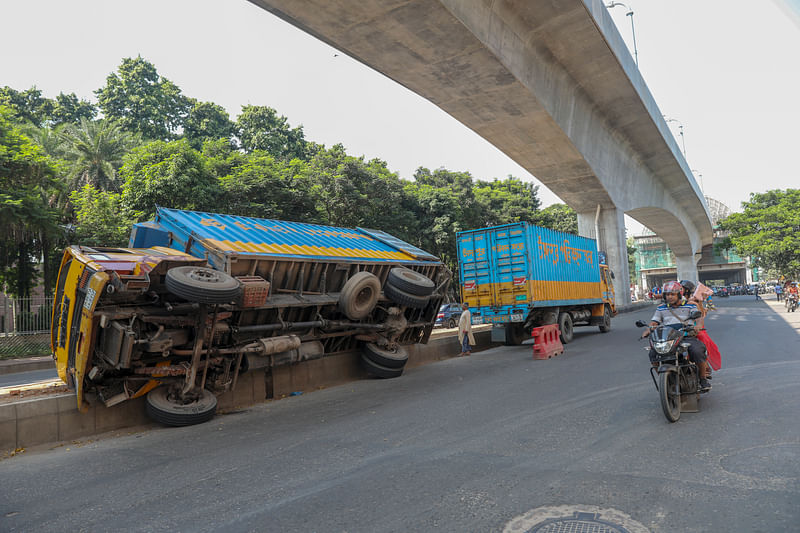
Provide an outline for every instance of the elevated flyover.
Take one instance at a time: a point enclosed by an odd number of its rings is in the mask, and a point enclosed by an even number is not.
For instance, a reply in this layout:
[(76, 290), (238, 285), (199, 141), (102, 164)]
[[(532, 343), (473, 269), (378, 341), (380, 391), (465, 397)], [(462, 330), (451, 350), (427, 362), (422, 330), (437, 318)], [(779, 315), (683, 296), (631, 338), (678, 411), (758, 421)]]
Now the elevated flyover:
[[(606, 250), (620, 290), (627, 285), (628, 270), (623, 213), (627, 213), (662, 237), (677, 256), (679, 278), (697, 279), (697, 263), (703, 246), (712, 244), (711, 220), (703, 196), (661, 114), (602, 2), (598, 0), (317, 0), (249, 0), (255, 4), (337, 48), (434, 103), (503, 151), (537, 178), (578, 213), (579, 233), (598, 238), (600, 247)], [(619, 305), (628, 301), (627, 289), (616, 291)]]

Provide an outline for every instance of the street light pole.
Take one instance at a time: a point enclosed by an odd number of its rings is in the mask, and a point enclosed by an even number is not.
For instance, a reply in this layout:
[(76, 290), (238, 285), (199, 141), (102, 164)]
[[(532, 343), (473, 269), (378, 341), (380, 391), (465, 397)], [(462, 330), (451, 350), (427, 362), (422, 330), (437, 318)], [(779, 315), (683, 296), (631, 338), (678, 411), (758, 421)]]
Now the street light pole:
[(682, 151), (685, 159), (686, 158), (685, 139), (683, 129), (683, 124), (678, 120), (673, 118), (669, 118), (664, 115), (661, 115), (667, 123), (674, 122), (678, 124), (679, 130), (679, 134), (681, 138)]
[(606, 4), (606, 8), (609, 9), (616, 7), (623, 7), (628, 10), (626, 16), (630, 17), (632, 31), (633, 45), (635, 63), (638, 69), (638, 53), (636, 41), (635, 30), (633, 18), (634, 14), (633, 9), (621, 2), (611, 1), (610, 3)]
[(697, 175), (700, 179), (701, 190), (705, 196), (704, 190), (703, 177), (703, 175), (699, 171), (695, 169), (691, 169), (692, 172), (697, 174)]

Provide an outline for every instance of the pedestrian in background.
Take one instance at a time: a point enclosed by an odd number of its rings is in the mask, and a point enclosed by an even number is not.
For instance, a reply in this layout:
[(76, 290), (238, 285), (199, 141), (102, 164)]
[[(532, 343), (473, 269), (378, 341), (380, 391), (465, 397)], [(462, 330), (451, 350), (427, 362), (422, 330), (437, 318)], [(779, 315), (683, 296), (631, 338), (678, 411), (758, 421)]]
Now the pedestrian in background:
[(459, 341), (461, 344), (461, 352), (458, 356), (467, 356), (471, 355), (471, 346), (476, 344), (472, 331), (471, 324), (471, 313), (467, 303), (463, 303), (462, 308), (463, 310), (459, 319), (458, 327), (459, 329)]
[(779, 302), (780, 300), (781, 302), (783, 289), (780, 283), (779, 282), (776, 286), (775, 284), (775, 289), (776, 297)]

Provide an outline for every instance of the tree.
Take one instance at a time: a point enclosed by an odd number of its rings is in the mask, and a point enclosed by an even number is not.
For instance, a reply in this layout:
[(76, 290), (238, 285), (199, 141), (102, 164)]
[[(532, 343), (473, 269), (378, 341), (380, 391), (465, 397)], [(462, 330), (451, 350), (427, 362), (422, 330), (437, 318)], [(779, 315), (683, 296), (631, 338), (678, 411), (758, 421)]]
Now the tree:
[(225, 145), (224, 140), (214, 142), (206, 142), (203, 153), (207, 158), (207, 163), (220, 180), (220, 185), (223, 192), (219, 205), (227, 211), (239, 215), (307, 222), (318, 222), (318, 215), (314, 199), (311, 194), (307, 163), (299, 160), (283, 161), (263, 151), (244, 154)]
[(96, 107), (88, 101), (80, 99), (73, 93), (67, 95), (62, 92), (53, 100), (43, 97), (41, 91), (34, 86), (28, 90), (20, 92), (7, 86), (0, 89), (0, 105), (5, 105), (11, 109), (14, 120), (21, 123), (29, 123), (36, 127), (54, 127), (66, 123), (78, 123), (82, 118), (91, 119), (96, 115), (97, 111)]
[(719, 246), (726, 248), (733, 246), (740, 256), (751, 256), (752, 265), (768, 269), (772, 268), (792, 279), (800, 278), (800, 189), (788, 189), (784, 190), (771, 190), (764, 193), (751, 193), (749, 201), (743, 203), (743, 212), (732, 214), (720, 222), (720, 229), (729, 232), (729, 237)]
[(41, 90), (34, 86), (27, 90), (23, 91), (18, 91), (6, 86), (0, 89), (0, 106), (5, 106), (9, 112), (6, 118), (19, 123), (30, 123), (37, 127), (41, 127), (50, 115), (54, 105), (52, 101), (42, 96)]
[(173, 82), (159, 75), (154, 65), (139, 56), (135, 59), (125, 58), (116, 73), (112, 73), (107, 77), (105, 86), (95, 91), (99, 106), (106, 118), (119, 120), (125, 129), (139, 133), (147, 140), (170, 140), (176, 138), (191, 107), (190, 101)]
[(316, 201), (322, 223), (346, 227), (362, 226), (376, 229), (385, 230), (398, 236), (403, 233), (412, 214), (404, 209), (404, 194), (403, 185), (398, 176), (387, 169), (385, 162), (378, 160), (364, 161), (363, 157), (355, 157), (347, 155), (343, 146), (339, 144), (328, 150), (318, 152), (311, 162), (309, 168), (310, 178), (313, 184), (312, 193)]
[(190, 146), (187, 140), (179, 140), (170, 142), (154, 141), (135, 149), (125, 157), (119, 176), (124, 180), (122, 196), (123, 204), (129, 209), (136, 212), (137, 220), (153, 216), (156, 206), (183, 209), (210, 210), (218, 206), (221, 191), (216, 177), (210, 170), (205, 158)]
[(63, 142), (64, 159), (68, 160), (72, 166), (70, 177), (70, 189), (75, 190), (86, 184), (92, 185), (104, 190), (118, 191), (121, 185), (117, 173), (122, 164), (123, 156), (139, 143), (139, 137), (124, 130), (119, 122), (107, 119), (94, 121), (83, 118), (79, 125), (67, 124), (61, 129), (59, 134)]
[(74, 241), (80, 244), (90, 246), (126, 246), (132, 223), (134, 222), (128, 214), (122, 203), (120, 194), (100, 190), (90, 184), (86, 184), (79, 190), (73, 191), (70, 195), (70, 200), (74, 208), (77, 228)]
[(577, 215), (574, 210), (565, 204), (553, 204), (535, 214), (531, 221), (536, 224), (553, 230), (576, 234), (578, 234)]
[(475, 185), (475, 195), (478, 202), (482, 207), (481, 211), (485, 214), (480, 226), (490, 226), (523, 221), (529, 221), (534, 219), (541, 203), (538, 197), (538, 186), (528, 182), (524, 182), (510, 175), (507, 179), (501, 181), (496, 179), (491, 182), (478, 181)]
[[(37, 258), (48, 253), (51, 241), (59, 235), (57, 223), (58, 212), (49, 203), (49, 198), (53, 197), (59, 186), (51, 162), (41, 149), (22, 133), (20, 129), (11, 123), (12, 111), (0, 105), (0, 227), (4, 229), (0, 235), (0, 285), (4, 285), (5, 291), (17, 296), (29, 296), (37, 275), (34, 266)], [(52, 274), (45, 265), (44, 277), (47, 289), (52, 285)]]
[(97, 108), (87, 100), (80, 99), (73, 93), (66, 95), (60, 92), (55, 101), (49, 120), (51, 127), (56, 127), (62, 124), (79, 124), (84, 120), (93, 120), (97, 113)]
[(184, 135), (194, 149), (201, 149), (204, 141), (220, 139), (230, 140), (234, 133), (235, 127), (228, 114), (221, 106), (208, 102), (201, 102), (193, 101), (193, 105), (185, 121), (184, 128)]
[(303, 159), (307, 158), (308, 154), (302, 126), (291, 128), (286, 118), (278, 115), (275, 109), (269, 107), (248, 105), (242, 107), (242, 112), (237, 119), (238, 132), (242, 148), (247, 152), (258, 150), (263, 150), (279, 158), (288, 159), (296, 158)]

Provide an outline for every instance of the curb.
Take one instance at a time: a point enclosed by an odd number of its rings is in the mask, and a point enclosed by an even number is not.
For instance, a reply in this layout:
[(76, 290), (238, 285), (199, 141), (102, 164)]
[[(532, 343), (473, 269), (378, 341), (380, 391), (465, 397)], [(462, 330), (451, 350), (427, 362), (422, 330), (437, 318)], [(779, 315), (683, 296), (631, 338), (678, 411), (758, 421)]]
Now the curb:
[[(0, 404), (0, 458), (16, 450), (42, 445), (85, 438), (115, 430), (155, 424), (145, 415), (145, 402), (143, 397), (123, 402), (109, 408), (95, 401), (84, 414), (78, 411), (74, 393), (60, 393), (41, 398), (31, 398)], [(235, 391), (222, 394), (218, 399), (218, 412), (222, 413), (243, 407), (291, 396), (303, 391), (309, 392), (367, 378), (359, 363), (360, 353), (351, 352), (324, 357), (296, 365), (277, 367), (268, 372), (263, 369), (255, 369), (241, 375)], [(431, 339), (427, 345), (409, 345), (409, 359), (406, 369), (452, 358), (461, 350), (456, 334), (450, 334)], [(476, 341), (475, 352), (493, 347), (490, 330), (475, 332)], [(46, 357), (48, 365), (53, 365), (52, 359)]]

